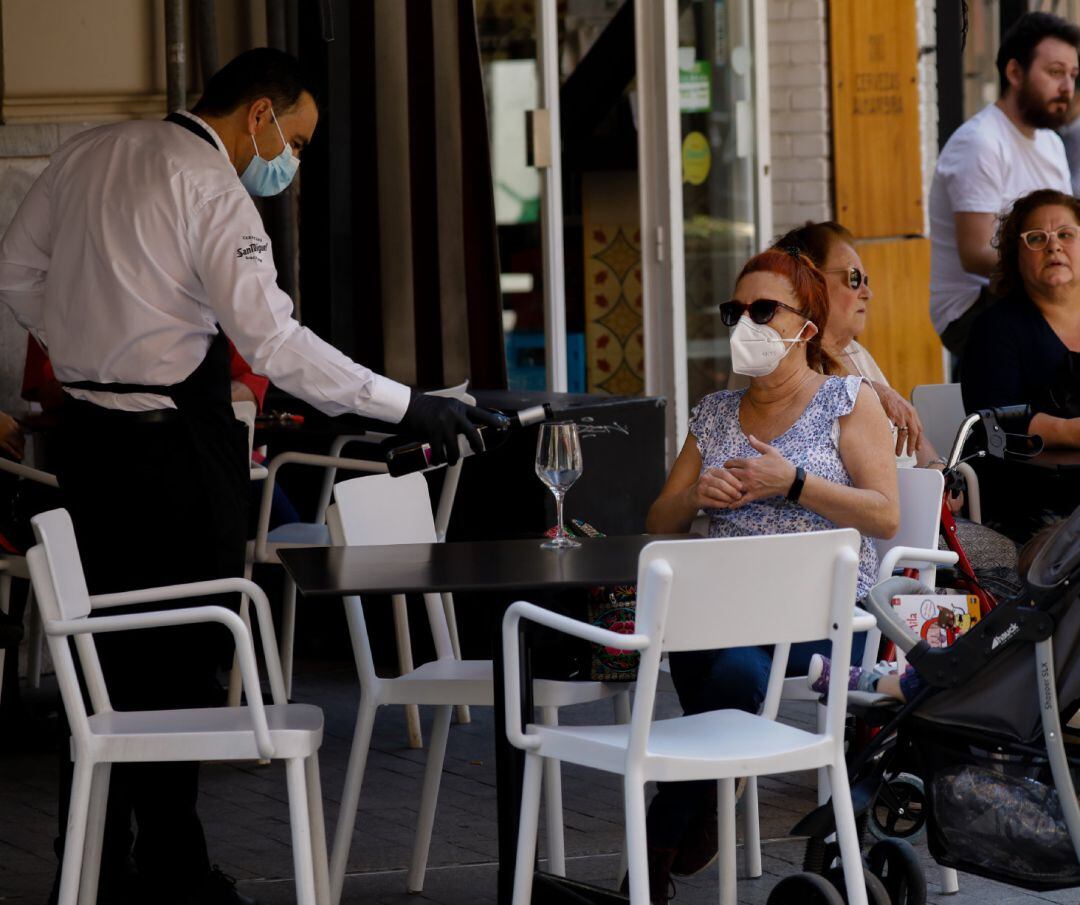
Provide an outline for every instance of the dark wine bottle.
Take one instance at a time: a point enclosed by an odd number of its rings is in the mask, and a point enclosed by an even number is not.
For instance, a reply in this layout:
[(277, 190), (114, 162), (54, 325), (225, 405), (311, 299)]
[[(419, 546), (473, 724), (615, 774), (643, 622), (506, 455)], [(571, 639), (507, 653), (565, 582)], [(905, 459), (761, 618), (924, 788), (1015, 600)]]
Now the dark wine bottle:
[[(512, 434), (523, 428), (553, 418), (552, 410), (548, 402), (513, 412), (497, 412), (504, 418), (504, 424), (497, 428), (484, 425), (476, 425), (485, 452), (503, 445)], [(397, 477), (432, 467), (434, 454), (429, 443), (417, 441), (402, 443), (400, 437), (393, 437), (383, 443), (386, 448), (385, 458), (390, 475)], [(474, 451), (463, 433), (459, 438), (459, 450), (462, 457), (472, 456)]]

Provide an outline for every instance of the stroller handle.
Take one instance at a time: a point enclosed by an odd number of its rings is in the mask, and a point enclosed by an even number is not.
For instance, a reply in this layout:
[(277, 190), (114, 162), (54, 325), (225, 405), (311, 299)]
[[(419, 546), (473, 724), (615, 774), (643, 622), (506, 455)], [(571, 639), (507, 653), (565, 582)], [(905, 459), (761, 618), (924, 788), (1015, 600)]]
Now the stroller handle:
[(870, 591), (865, 603), (866, 608), (876, 619), (881, 632), (906, 655), (921, 639), (913, 633), (908, 626), (898, 615), (891, 602), (893, 597), (900, 595), (933, 594), (933, 590), (915, 579), (897, 576), (889, 578), (876, 584)]

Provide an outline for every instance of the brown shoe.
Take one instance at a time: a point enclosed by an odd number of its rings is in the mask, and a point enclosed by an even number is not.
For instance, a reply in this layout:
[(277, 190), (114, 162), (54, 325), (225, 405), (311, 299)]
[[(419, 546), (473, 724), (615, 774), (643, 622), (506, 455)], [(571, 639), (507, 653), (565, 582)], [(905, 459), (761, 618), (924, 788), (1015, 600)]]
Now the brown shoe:
[[(690, 876), (705, 870), (716, 860), (718, 852), (718, 822), (716, 784), (711, 784), (710, 792), (706, 803), (701, 811), (693, 818), (679, 843), (676, 857), (671, 866), (671, 873), (678, 876)], [(742, 797), (747, 781), (744, 776), (736, 782), (736, 800)]]
[[(663, 849), (648, 847), (647, 851), (650, 899), (651, 905), (668, 905), (669, 900), (675, 896), (675, 890), (674, 884), (671, 878), (671, 865), (677, 854), (676, 849)], [(627, 873), (620, 884), (619, 891), (624, 894), (629, 894), (629, 877)]]

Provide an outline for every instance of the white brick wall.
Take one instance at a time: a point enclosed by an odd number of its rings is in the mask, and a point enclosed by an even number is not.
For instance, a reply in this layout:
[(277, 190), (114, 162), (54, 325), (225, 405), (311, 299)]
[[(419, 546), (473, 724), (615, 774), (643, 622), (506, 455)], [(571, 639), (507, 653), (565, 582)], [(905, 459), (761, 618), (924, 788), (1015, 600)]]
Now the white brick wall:
[[(808, 220), (830, 219), (833, 215), (832, 192), (831, 123), (827, 15), (827, 0), (768, 0), (768, 17), (770, 68), (770, 91), (774, 228), (777, 235)], [(919, 76), (924, 212), (937, 155), (938, 115), (935, 52), (920, 53)], [(920, 49), (936, 46), (935, 0), (908, 0), (917, 4), (917, 42)]]
[(779, 234), (808, 220), (830, 219), (832, 212), (830, 109), (825, 0), (768, 0), (768, 19), (770, 67), (773, 217), (775, 234)]

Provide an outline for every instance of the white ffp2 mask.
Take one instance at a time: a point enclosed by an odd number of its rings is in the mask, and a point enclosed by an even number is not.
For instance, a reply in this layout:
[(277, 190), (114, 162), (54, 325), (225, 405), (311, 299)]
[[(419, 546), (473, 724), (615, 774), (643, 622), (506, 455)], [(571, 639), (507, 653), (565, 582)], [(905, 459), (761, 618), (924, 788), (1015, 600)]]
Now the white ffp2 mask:
[(730, 333), (730, 344), (732, 360), (732, 369), (735, 373), (750, 377), (758, 377), (765, 376), (773, 372), (795, 344), (799, 343), (809, 321), (807, 321), (793, 339), (785, 339), (771, 326), (763, 324), (755, 324), (748, 315), (744, 314)]

